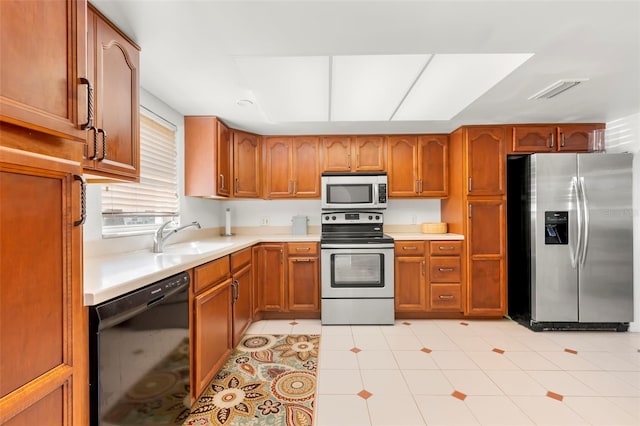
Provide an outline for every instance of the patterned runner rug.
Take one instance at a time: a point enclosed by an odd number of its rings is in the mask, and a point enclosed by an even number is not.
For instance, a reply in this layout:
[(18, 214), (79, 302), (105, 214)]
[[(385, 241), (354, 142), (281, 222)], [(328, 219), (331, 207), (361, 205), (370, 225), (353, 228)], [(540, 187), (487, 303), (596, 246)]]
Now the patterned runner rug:
[(313, 417), (316, 385), (317, 363), (320, 335), (246, 335), (202, 395), (191, 408), (191, 413), (183, 425), (187, 426), (231, 425), (238, 426), (311, 426)]

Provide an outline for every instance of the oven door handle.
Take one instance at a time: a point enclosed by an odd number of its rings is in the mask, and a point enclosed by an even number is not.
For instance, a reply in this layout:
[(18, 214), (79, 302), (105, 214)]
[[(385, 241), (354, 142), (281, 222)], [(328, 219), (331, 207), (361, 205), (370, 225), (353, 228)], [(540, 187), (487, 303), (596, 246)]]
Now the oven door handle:
[(346, 243), (342, 244), (322, 244), (320, 249), (391, 249), (395, 248), (393, 244), (374, 244), (376, 243), (368, 244), (353, 244)]

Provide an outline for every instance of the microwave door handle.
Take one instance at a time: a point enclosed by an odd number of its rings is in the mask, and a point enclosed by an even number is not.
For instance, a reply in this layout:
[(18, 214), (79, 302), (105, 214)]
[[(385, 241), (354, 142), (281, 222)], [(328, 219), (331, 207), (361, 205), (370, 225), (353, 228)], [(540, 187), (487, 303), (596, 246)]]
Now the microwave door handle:
[(373, 198), (372, 202), (373, 206), (376, 206), (378, 204), (379, 196), (379, 186), (378, 184), (374, 184), (373, 187)]

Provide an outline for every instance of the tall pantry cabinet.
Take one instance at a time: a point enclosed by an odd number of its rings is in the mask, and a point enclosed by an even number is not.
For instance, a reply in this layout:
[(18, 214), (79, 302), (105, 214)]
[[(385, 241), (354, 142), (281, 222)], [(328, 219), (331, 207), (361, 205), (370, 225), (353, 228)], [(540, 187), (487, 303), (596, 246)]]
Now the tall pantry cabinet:
[(448, 223), (450, 232), (466, 235), (465, 246), (466, 293), (465, 314), (471, 316), (491, 316), (500, 317), (506, 314), (506, 157), (505, 153), (507, 132), (504, 126), (470, 126), (461, 128), (451, 133), (449, 141), (450, 177), (449, 198), (441, 200), (441, 220)]

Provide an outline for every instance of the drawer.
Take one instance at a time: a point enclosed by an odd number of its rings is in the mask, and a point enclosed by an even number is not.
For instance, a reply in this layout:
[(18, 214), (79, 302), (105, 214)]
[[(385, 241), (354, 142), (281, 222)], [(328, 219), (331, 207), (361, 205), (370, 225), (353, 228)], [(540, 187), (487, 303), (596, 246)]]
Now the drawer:
[(431, 310), (441, 310), (462, 311), (461, 288), (461, 284), (430, 284), (430, 292)]
[(318, 254), (318, 243), (312, 242), (296, 242), (294, 243), (288, 243), (288, 255), (314, 255)]
[(460, 257), (446, 257), (431, 257), (429, 262), (430, 268), (430, 282), (435, 282), (458, 283), (461, 281), (461, 262)]
[(462, 241), (430, 241), (430, 256), (447, 256), (460, 255), (462, 248)]
[(209, 286), (229, 277), (230, 277), (230, 260), (228, 255), (221, 258), (202, 265), (195, 268), (194, 279), (194, 292), (197, 293), (203, 290)]
[(248, 248), (235, 252), (230, 255), (231, 268), (232, 272), (236, 272), (246, 265), (251, 262), (252, 258), (252, 250), (250, 246)]
[(396, 241), (394, 245), (395, 247), (395, 256), (423, 256), (425, 253), (425, 241)]

